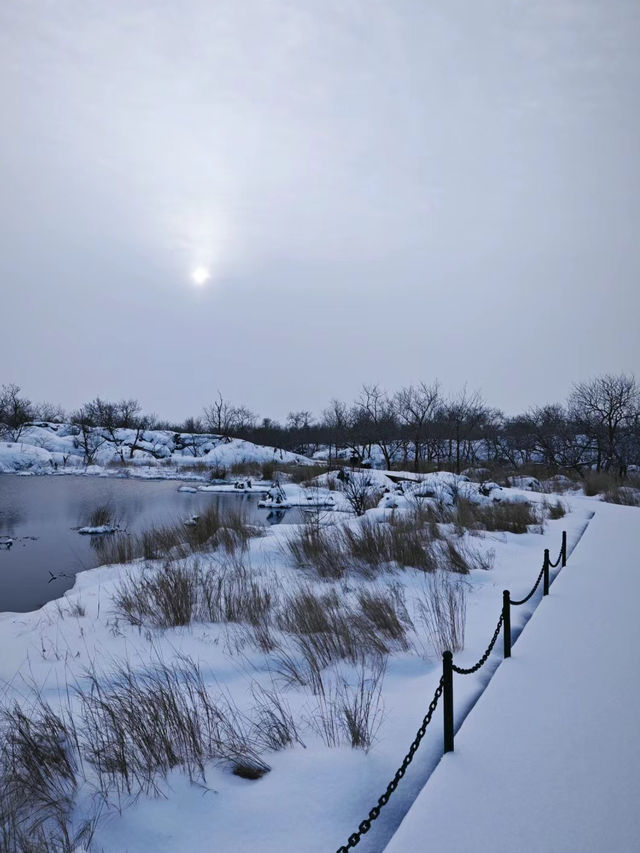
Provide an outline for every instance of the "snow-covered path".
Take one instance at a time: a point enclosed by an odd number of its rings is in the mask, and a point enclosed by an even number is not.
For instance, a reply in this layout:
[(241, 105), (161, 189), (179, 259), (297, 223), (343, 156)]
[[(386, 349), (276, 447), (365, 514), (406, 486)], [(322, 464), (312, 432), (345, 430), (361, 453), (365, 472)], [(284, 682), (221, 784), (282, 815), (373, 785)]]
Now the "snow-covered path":
[[(596, 514), (575, 550), (515, 644), (511, 660), (504, 661), (456, 736), (455, 752), (445, 755), (386, 848), (386, 853), (403, 853), (414, 850), (438, 853), (632, 853), (640, 850), (640, 583), (640, 510), (598, 503)], [(464, 676), (454, 676), (454, 702), (456, 686)]]

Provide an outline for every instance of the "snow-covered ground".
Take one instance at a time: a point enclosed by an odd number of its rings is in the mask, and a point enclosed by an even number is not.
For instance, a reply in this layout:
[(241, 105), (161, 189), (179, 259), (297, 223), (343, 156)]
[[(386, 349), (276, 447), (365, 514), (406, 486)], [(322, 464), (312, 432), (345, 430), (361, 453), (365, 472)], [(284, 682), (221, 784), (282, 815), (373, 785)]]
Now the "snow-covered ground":
[[(637, 576), (640, 521), (637, 509), (598, 504), (596, 514), (569, 561), (514, 646), (512, 658), (501, 663), (487, 689), (456, 735), (455, 752), (445, 755), (385, 851), (391, 853), (428, 849), (444, 853), (511, 853), (516, 850), (532, 853), (632, 853), (640, 848), (640, 736), (638, 732), (638, 705), (640, 701), (640, 622), (637, 617)], [(464, 678), (455, 677), (454, 693)]]
[[(205, 479), (205, 474), (199, 468), (207, 469), (206, 473), (225, 475), (235, 465), (250, 463), (258, 465), (267, 464), (311, 464), (310, 460), (300, 455), (239, 439), (207, 434), (187, 434), (161, 430), (115, 429), (111, 435), (99, 428), (94, 428), (85, 440), (79, 427), (73, 424), (43, 423), (26, 427), (20, 436), (18, 442), (0, 441), (0, 473), (46, 474), (57, 473), (85, 473), (95, 475)], [(87, 448), (91, 457), (87, 465)]]
[[(115, 796), (103, 803), (94, 842), (97, 851), (140, 853), (204, 853), (208, 851), (283, 850), (330, 851), (345, 843), (392, 777), (413, 738), (440, 677), (441, 664), (419, 618), (419, 603), (424, 597), (428, 575), (413, 569), (390, 568), (371, 578), (349, 569), (341, 580), (319, 580), (308, 570), (297, 568), (286, 545), (296, 526), (275, 527), (250, 540), (247, 552), (239, 556), (247, 573), (286, 608), (289, 595), (305, 587), (324, 594), (334, 589), (341, 603), (353, 602), (360, 591), (400, 591), (416, 629), (409, 632), (409, 648), (391, 647), (381, 692), (381, 723), (369, 752), (344, 744), (328, 747), (318, 731), (318, 720), (339, 687), (357, 685), (359, 667), (340, 663), (326, 677), (326, 698), (305, 687), (285, 685), (277, 659), (280, 651), (295, 654), (286, 637), (274, 631), (281, 648), (268, 652), (258, 649), (245, 625), (203, 622), (167, 629), (130, 625), (113, 600), (124, 580), (154, 571), (141, 562), (95, 569), (78, 575), (73, 589), (38, 611), (25, 614), (0, 614), (0, 694), (5, 707), (15, 701), (30, 705), (34, 688), (55, 707), (78, 706), (73, 690), (86, 691), (88, 669), (107, 683), (115, 666), (125, 661), (135, 672), (161, 661), (171, 664), (186, 656), (198, 663), (211, 696), (231, 703), (238, 718), (254, 718), (256, 691), (275, 689), (283, 696), (296, 722), (301, 744), (261, 755), (272, 770), (255, 782), (234, 776), (223, 763), (209, 762), (205, 779), (192, 779), (177, 768), (159, 783), (161, 796)], [(488, 533), (458, 538), (494, 567), (476, 568), (460, 579), (467, 591), (465, 647), (455, 658), (462, 665), (470, 665), (484, 649), (499, 616), (502, 589), (510, 587), (515, 597), (526, 593), (539, 570), (545, 546), (557, 553), (562, 529), (568, 530), (570, 546), (578, 540), (594, 510), (604, 505), (584, 498), (564, 497), (569, 513), (563, 518), (545, 522), (543, 531), (520, 534)], [(395, 485), (378, 471), (373, 478), (389, 490), (366, 516), (374, 525), (395, 513), (410, 512), (417, 500), (438, 501), (445, 506), (463, 496), (472, 502), (523, 501), (525, 492), (477, 485), (449, 474), (433, 475), (417, 484)], [(437, 718), (403, 781), (359, 850), (382, 851), (440, 758), (442, 746), (441, 720)], [(456, 683), (456, 711), (461, 716), (475, 701), (500, 661), (497, 652), (481, 672)], [(86, 778), (76, 795), (75, 824), (96, 805), (91, 773), (85, 764)], [(317, 522), (331, 532), (336, 524), (359, 525), (340, 505), (333, 510), (317, 509)], [(201, 566), (220, 573), (230, 569), (232, 559), (221, 550), (197, 556)], [(514, 614), (514, 632), (522, 626), (539, 601), (537, 597)], [(315, 493), (344, 497), (321, 479)], [(607, 506), (605, 519), (638, 511)], [(297, 495), (299, 487), (287, 485), (284, 494)], [(526, 494), (527, 499), (541, 501), (549, 496)]]

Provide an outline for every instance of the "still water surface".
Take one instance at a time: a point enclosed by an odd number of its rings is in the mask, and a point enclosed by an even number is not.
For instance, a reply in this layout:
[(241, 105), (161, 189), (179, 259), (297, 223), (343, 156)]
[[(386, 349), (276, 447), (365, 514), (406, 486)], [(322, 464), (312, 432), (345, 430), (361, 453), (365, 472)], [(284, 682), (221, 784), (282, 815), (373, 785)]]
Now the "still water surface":
[(10, 549), (0, 548), (0, 611), (30, 611), (59, 596), (72, 586), (77, 572), (100, 565), (101, 561), (91, 537), (78, 534), (74, 528), (86, 524), (88, 515), (95, 507), (108, 503), (113, 510), (120, 526), (131, 532), (137, 532), (155, 524), (183, 520), (214, 504), (222, 511), (242, 506), (248, 522), (256, 524), (299, 521), (299, 512), (293, 509), (277, 519), (257, 507), (257, 497), (248, 495), (178, 492), (180, 481), (153, 481), (65, 476), (26, 477), (0, 474), (0, 538), (11, 537), (15, 541)]

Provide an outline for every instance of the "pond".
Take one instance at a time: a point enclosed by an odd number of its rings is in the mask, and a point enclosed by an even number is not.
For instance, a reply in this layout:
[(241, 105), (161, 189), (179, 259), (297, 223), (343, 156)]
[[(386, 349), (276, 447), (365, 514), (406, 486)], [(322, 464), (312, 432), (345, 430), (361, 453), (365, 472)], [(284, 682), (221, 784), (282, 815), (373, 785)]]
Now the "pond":
[(120, 526), (133, 533), (160, 523), (168, 523), (186, 519), (213, 505), (223, 512), (241, 506), (248, 522), (255, 524), (288, 523), (300, 521), (299, 511), (291, 510), (276, 517), (257, 507), (257, 495), (178, 492), (181, 481), (142, 480), (75, 476), (21, 476), (0, 474), (0, 539), (10, 537), (14, 540), (11, 548), (0, 547), (0, 611), (26, 612), (38, 608), (73, 586), (75, 573), (101, 564), (95, 537), (79, 535), (76, 528), (88, 522), (89, 513), (97, 507), (108, 503)]

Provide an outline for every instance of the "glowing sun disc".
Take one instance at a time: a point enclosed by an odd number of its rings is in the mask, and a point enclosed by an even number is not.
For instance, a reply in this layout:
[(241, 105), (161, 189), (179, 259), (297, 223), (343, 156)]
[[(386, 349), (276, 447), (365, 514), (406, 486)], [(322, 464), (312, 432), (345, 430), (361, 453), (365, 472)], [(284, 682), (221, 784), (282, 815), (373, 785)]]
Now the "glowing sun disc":
[(205, 284), (209, 280), (210, 276), (209, 270), (202, 266), (198, 266), (198, 267), (194, 269), (191, 275), (192, 280), (196, 285), (201, 286)]

